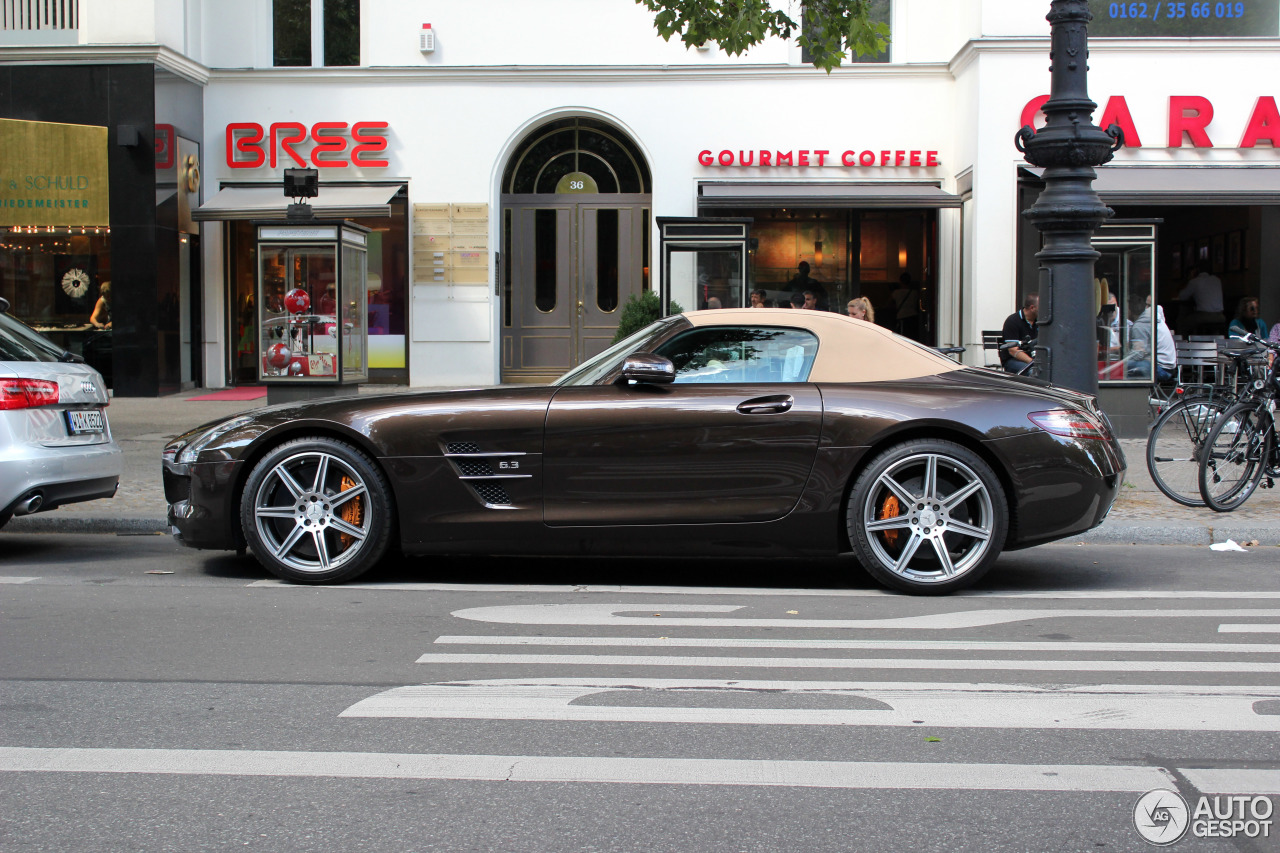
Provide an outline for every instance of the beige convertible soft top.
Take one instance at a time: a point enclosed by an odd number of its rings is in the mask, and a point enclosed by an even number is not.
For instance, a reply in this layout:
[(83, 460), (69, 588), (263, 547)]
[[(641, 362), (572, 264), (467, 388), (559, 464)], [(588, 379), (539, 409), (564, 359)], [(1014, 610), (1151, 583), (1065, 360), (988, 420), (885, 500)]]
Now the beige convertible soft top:
[(900, 380), (936, 375), (963, 368), (960, 364), (932, 350), (874, 324), (831, 312), (800, 309), (755, 308), (732, 308), (687, 312), (683, 315), (695, 326), (732, 325), (766, 326), (808, 329), (819, 338), (819, 347), (809, 378), (810, 382), (866, 382)]

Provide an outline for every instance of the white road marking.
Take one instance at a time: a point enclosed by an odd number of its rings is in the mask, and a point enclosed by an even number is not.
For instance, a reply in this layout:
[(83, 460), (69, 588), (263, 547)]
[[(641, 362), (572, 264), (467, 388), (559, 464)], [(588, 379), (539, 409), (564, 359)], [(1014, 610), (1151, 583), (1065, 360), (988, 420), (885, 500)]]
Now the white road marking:
[[(901, 594), (879, 589), (841, 589), (732, 587), (536, 584), (475, 584), (402, 582), (299, 585), (275, 579), (264, 579), (249, 583), (248, 587), (270, 587), (299, 590), (324, 588), (347, 590), (447, 592), (634, 594), (712, 596), (759, 596), (865, 598), (902, 598)], [(963, 590), (950, 594), (949, 598), (993, 598), (1065, 600), (1182, 599), (1280, 599), (1280, 591), (1110, 590), (1067, 590), (1023, 592), (975, 590)]]
[(894, 640), (780, 639), (699, 637), (600, 637), (501, 635), (450, 635), (437, 637), (434, 643), (448, 645), (598, 647), (797, 649), (828, 650), (1001, 651), (1046, 652), (1055, 651), (1129, 653), (1211, 653), (1280, 654), (1280, 644), (1254, 643), (1182, 643), (1148, 642), (1137, 643), (1076, 641), (1054, 642), (1036, 641)]
[(979, 670), (1046, 672), (1280, 673), (1280, 662), (1232, 661), (1096, 660), (1029, 660), (1025, 659), (903, 658), (760, 657), (647, 655), (595, 655), (426, 653), (417, 659), (417, 663), (443, 665), (463, 664), (512, 665), (680, 667), (836, 669)]
[(1280, 624), (1221, 624), (1218, 629), (1218, 633), (1280, 633)]
[(1280, 794), (1280, 770), (1269, 769), (1184, 769), (1180, 771), (1192, 785), (1202, 792), (1210, 794), (1274, 795)]
[[(545, 679), (476, 680), (408, 686), (381, 692), (344, 710), (342, 717), (406, 718), (780, 725), (833, 725), (953, 728), (1093, 729), (1280, 732), (1280, 716), (1255, 713), (1254, 703), (1280, 698), (1280, 689), (1264, 687), (1228, 687), (1092, 685), (1045, 687), (994, 683), (922, 684), (907, 682), (808, 682), (683, 679)], [(701, 707), (694, 700), (713, 698), (720, 704), (740, 696), (740, 707)], [(834, 696), (864, 707), (830, 708)], [(591, 704), (591, 697), (606, 697), (609, 704)], [(785, 707), (757, 707), (762, 699)]]
[[(1199, 618), (1279, 617), (1280, 610), (1252, 609), (1210, 610), (1206, 609), (1146, 610), (1066, 609), (1014, 609), (957, 611), (917, 616), (870, 619), (746, 619), (681, 617), (672, 619), (669, 614), (694, 613), (730, 613), (744, 609), (743, 605), (715, 605), (682, 603), (663, 605), (612, 603), (575, 603), (563, 604), (502, 605), (459, 609), (450, 614), (458, 618), (476, 621), (531, 625), (709, 627), (724, 628), (860, 629), (942, 630), (983, 627), (1028, 621), (1059, 618), (1162, 618), (1166, 619)], [(654, 609), (664, 610), (663, 614), (653, 614)]]
[(0, 576), (0, 584), (24, 584), (39, 580), (41, 578), (35, 577), (4, 577)]
[(510, 782), (648, 784), (798, 787), (846, 789), (957, 790), (1050, 792), (1143, 792), (1172, 785), (1172, 776), (1162, 768), (1118, 765), (1040, 765), (748, 760), (547, 756), (205, 750), (36, 748), (0, 748), (0, 771), (27, 772), (172, 774), (195, 775), (442, 780)]

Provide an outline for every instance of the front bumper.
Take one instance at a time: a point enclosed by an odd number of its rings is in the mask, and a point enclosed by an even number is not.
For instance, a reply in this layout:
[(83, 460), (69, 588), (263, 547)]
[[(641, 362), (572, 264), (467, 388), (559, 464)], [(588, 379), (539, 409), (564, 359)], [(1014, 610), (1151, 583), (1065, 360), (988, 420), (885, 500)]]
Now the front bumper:
[(182, 464), (164, 459), (162, 472), (166, 500), (168, 504), (167, 521), (176, 540), (189, 547), (213, 550), (236, 550), (246, 546), (239, 525), (236, 490), (241, 463), (237, 461)]

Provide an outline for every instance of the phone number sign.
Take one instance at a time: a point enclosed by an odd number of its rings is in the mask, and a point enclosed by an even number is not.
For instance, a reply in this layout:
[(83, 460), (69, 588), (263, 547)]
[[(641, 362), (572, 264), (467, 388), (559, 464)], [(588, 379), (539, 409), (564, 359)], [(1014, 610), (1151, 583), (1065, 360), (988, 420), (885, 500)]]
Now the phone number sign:
[(1274, 37), (1280, 34), (1280, 0), (1154, 0), (1154, 2), (1095, 2), (1091, 4), (1094, 19), (1089, 26), (1089, 36), (1137, 37)]

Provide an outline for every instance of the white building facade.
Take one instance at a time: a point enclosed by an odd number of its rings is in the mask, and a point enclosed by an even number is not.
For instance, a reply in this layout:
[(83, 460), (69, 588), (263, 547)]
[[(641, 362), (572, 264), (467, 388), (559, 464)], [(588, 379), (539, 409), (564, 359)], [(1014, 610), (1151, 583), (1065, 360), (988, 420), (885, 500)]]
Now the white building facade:
[[(882, 319), (930, 345), (965, 344), (970, 364), (991, 362), (979, 344), (1034, 286), (1038, 234), (1019, 216), (1038, 193), (1038, 179), (1014, 148), (1014, 134), (1049, 90), (1047, 0), (892, 0), (887, 6), (893, 41), (885, 61), (851, 63), (827, 75), (805, 63), (797, 45), (772, 40), (739, 57), (660, 40), (650, 14), (631, 0), (358, 1), (358, 65), (324, 65), (326, 0), (309, 0), (311, 65), (279, 66), (280, 14), (271, 0), (81, 0), (74, 38), (9, 27), (0, 42), (5, 64), (153, 63), (204, 91), (199, 194), (199, 382), (210, 388), (256, 381), (262, 346), (246, 302), (261, 299), (248, 222), (282, 214), (288, 199), (269, 200), (287, 168), (318, 168), (317, 215), (352, 215), (376, 235), (370, 254), (370, 367), (376, 380), (421, 386), (537, 381), (554, 375), (603, 347), (627, 297), (664, 282), (661, 220), (749, 220), (744, 277), (699, 260), (672, 278), (668, 295), (687, 308), (746, 302), (752, 289), (777, 302), (814, 280), (832, 311), (857, 294), (869, 297)], [(1135, 4), (1093, 3), (1089, 86), (1098, 125), (1121, 124), (1129, 143), (1099, 172), (1098, 189), (1118, 214), (1098, 270), (1117, 306), (1099, 322), (1124, 328), (1150, 293), (1174, 322), (1177, 292), (1194, 264), (1223, 281), (1229, 320), (1238, 297), (1260, 296), (1263, 319), (1280, 319), (1280, 251), (1272, 247), (1280, 214), (1279, 119), (1269, 83), (1280, 64), (1277, 0), (1260, 3), (1188, 3), (1184, 21), (1117, 20)], [(1126, 352), (1100, 334), (1100, 369), (1110, 389), (1137, 388), (1142, 376), (1122, 363)]]

